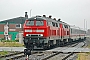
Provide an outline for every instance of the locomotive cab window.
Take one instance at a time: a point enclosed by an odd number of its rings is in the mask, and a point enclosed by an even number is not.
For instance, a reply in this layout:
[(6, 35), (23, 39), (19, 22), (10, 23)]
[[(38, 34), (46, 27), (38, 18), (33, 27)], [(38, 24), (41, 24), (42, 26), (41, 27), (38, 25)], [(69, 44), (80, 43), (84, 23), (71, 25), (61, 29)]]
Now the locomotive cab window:
[(44, 24), (44, 22), (42, 21), (36, 21), (36, 26), (43, 26)]
[(34, 21), (27, 21), (26, 25), (34, 26), (32, 25), (34, 25)]

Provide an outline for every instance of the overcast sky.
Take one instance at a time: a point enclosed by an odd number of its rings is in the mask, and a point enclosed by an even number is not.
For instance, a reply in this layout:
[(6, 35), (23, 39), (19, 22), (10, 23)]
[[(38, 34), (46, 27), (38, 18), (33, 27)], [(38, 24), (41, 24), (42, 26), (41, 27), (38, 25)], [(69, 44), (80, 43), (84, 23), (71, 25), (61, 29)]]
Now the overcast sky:
[(21, 16), (24, 16), (24, 12), (25, 12), (27, 11), (30, 18), (30, 9), (31, 11), (31, 16), (40, 15), (44, 15), (42, 14), (48, 15), (46, 16), (52, 15), (53, 19), (54, 17), (58, 18), (56, 19), (61, 18), (62, 21), (66, 22), (71, 25), (75, 25), (79, 27), (84, 28), (84, 18), (86, 23), (87, 20), (87, 26), (90, 30), (90, 25), (89, 27), (90, 21), (90, 0), (0, 0), (0, 21), (3, 20), (9, 19)]

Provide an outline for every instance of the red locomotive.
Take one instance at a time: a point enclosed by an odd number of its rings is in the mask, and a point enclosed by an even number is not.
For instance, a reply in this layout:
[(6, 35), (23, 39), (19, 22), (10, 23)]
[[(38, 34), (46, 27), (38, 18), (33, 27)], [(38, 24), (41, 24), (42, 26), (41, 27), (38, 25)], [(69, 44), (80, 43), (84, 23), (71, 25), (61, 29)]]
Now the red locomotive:
[(67, 44), (69, 44), (80, 41), (83, 41), (85, 38), (86, 31), (79, 29), (81, 28), (76, 28), (71, 26), (68, 24), (64, 22), (60, 21), (60, 19), (56, 20), (55, 18), (53, 19), (52, 20), (51, 16), (47, 17), (44, 15), (42, 16), (37, 16), (29, 18), (25, 21), (23, 28), (24, 28), (24, 34), (23, 32), (24, 40), (24, 44), (26, 48), (41, 49), (45, 49), (50, 48), (56, 46), (63, 46)]

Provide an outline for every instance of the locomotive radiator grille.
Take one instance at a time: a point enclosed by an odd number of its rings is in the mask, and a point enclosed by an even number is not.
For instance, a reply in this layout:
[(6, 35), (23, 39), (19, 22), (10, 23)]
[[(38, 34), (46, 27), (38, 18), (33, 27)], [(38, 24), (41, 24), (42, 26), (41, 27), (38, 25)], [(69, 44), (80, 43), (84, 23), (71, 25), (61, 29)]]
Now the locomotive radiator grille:
[(26, 34), (26, 36), (35, 37), (40, 37), (44, 35), (42, 34)]
[(31, 37), (38, 36), (40, 35), (30, 35)]

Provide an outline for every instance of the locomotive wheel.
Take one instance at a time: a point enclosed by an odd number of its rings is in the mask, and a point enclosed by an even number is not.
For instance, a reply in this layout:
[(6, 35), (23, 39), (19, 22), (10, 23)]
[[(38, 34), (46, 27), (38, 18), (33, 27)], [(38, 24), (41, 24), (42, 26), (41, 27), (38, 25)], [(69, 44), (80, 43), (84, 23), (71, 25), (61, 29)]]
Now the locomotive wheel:
[(53, 44), (53, 40), (50, 40), (48, 43), (48, 47), (51, 48), (55, 47), (54, 46)]
[(47, 46), (43, 46), (44, 51), (45, 50), (50, 48)]
[(56, 40), (56, 46), (57, 48), (60, 44), (60, 41), (58, 40)]

